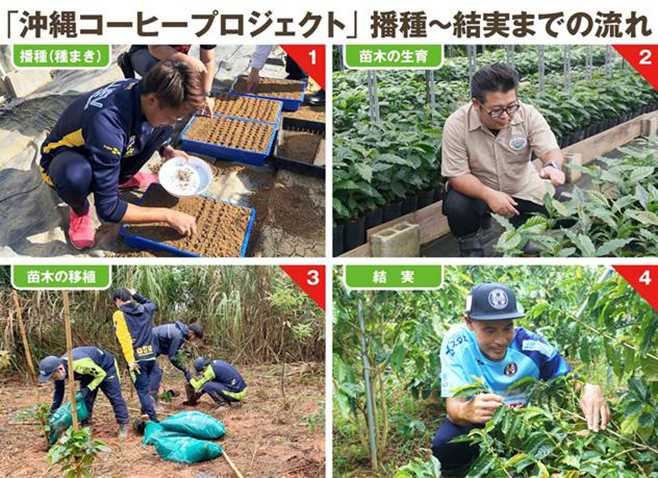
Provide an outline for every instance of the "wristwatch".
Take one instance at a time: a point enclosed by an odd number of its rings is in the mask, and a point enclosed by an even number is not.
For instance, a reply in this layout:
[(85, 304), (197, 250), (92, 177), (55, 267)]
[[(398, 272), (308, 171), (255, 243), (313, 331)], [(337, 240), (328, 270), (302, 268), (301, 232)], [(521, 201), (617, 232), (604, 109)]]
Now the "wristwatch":
[(555, 161), (551, 161), (545, 164), (544, 165), (542, 169), (548, 167), (552, 167), (560, 171), (562, 171), (562, 169)]

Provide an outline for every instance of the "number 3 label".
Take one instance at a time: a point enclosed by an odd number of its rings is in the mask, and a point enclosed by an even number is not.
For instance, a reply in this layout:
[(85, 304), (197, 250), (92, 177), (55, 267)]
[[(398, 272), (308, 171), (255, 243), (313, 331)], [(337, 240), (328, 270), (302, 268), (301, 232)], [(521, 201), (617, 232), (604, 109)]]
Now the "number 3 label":
[(318, 271), (314, 269), (308, 271), (307, 274), (308, 277), (307, 282), (309, 285), (314, 286), (318, 285), (320, 281), (320, 278), (319, 271)]

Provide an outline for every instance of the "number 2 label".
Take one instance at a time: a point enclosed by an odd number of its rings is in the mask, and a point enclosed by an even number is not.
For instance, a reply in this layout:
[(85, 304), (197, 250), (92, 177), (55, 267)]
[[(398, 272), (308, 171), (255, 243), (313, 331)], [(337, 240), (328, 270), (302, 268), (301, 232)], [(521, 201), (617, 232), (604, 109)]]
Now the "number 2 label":
[(647, 49), (642, 49), (644, 50), (641, 50), (639, 54), (640, 54), (641, 58), (639, 62), (640, 65), (652, 65), (652, 63), (651, 58), (652, 54), (651, 50)]

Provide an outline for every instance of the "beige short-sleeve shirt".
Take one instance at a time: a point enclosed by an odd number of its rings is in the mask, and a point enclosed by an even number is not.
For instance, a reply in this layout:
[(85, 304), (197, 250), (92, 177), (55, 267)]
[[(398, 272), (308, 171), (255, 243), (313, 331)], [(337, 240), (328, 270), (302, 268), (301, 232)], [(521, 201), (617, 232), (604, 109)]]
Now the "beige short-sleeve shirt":
[(445, 123), (442, 139), (442, 175), (447, 178), (457, 177), (470, 172), (485, 185), (493, 189), (504, 192), (514, 197), (543, 204), (543, 198), (546, 192), (554, 193), (554, 189), (548, 180), (541, 179), (531, 161), (532, 153), (539, 157), (559, 147), (556, 139), (547, 122), (535, 108), (520, 102), (521, 107), (515, 114), (510, 126), (502, 130), (495, 136), (481, 121), (478, 113), (470, 102), (454, 112)]

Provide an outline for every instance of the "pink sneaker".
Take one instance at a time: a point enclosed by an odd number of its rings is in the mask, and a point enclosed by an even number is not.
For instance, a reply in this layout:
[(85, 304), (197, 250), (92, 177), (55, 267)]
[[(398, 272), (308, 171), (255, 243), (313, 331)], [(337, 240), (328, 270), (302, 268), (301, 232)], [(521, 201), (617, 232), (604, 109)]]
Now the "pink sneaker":
[(130, 189), (135, 188), (140, 189), (144, 189), (148, 188), (152, 184), (159, 182), (157, 175), (150, 173), (137, 173), (131, 178), (127, 181), (119, 185), (119, 189)]
[(71, 243), (76, 249), (81, 250), (92, 247), (95, 241), (95, 232), (92, 223), (92, 210), (90, 206), (88, 213), (84, 215), (77, 215), (70, 207), (70, 223), (68, 232)]

